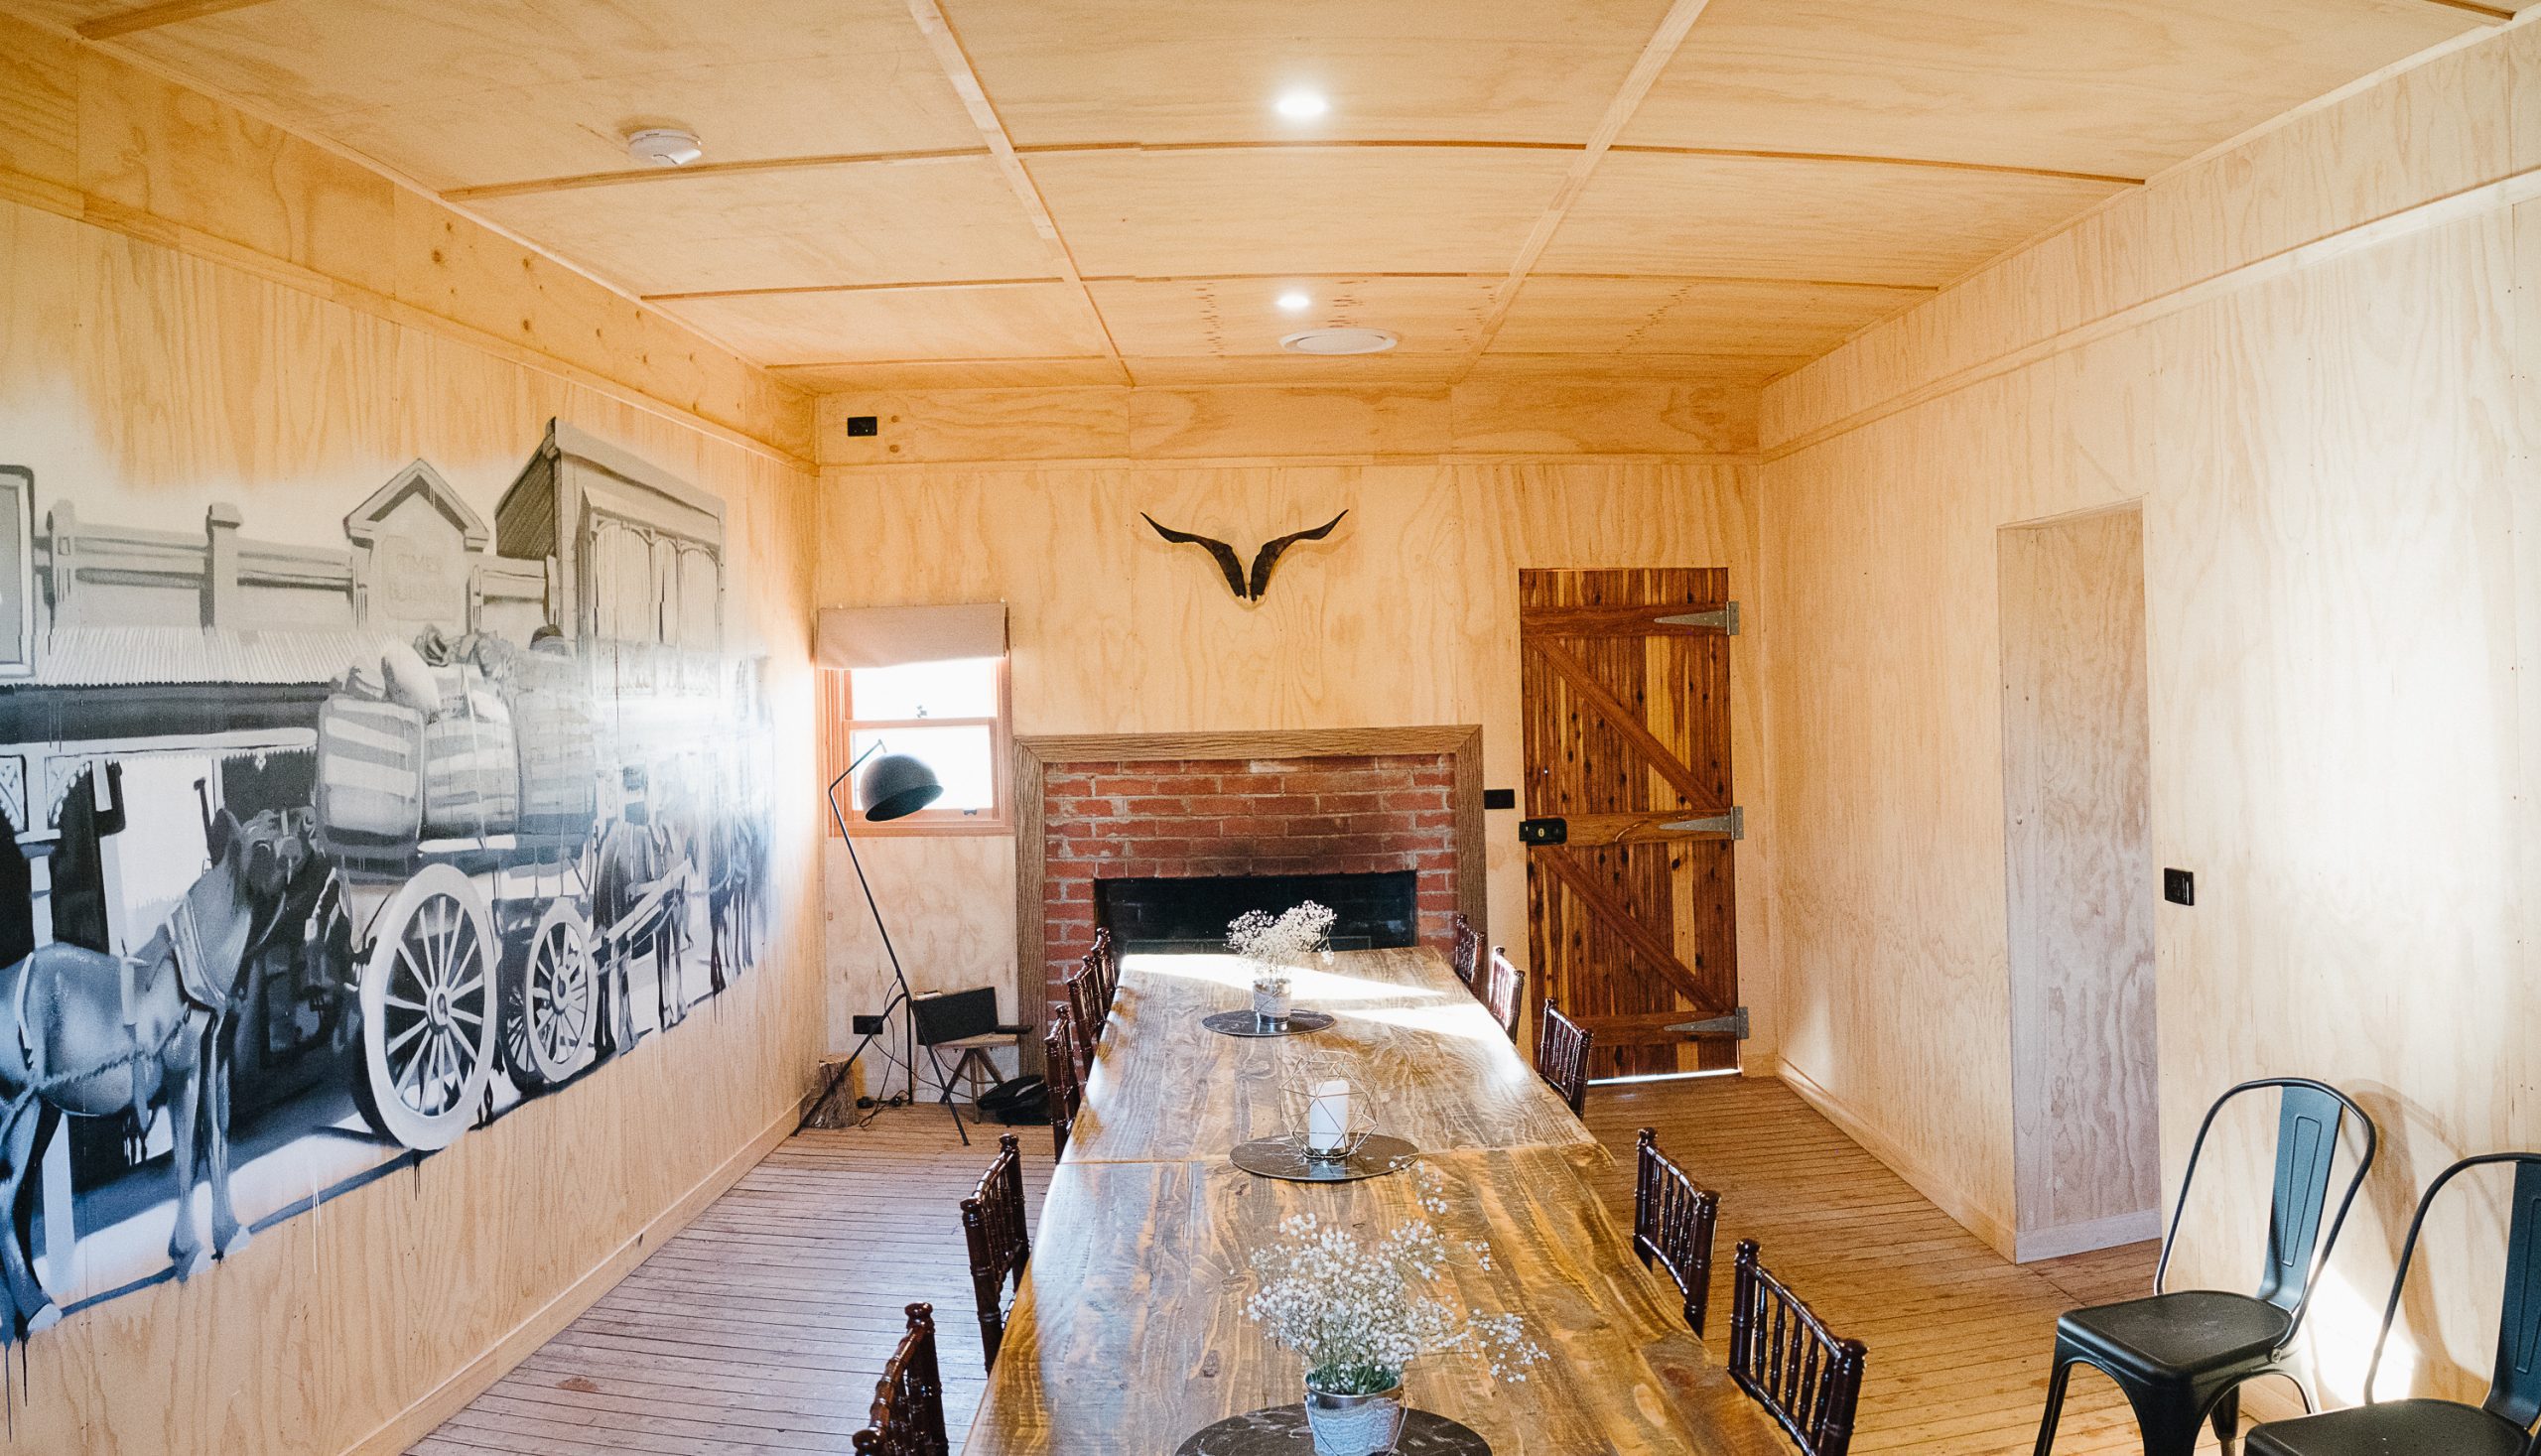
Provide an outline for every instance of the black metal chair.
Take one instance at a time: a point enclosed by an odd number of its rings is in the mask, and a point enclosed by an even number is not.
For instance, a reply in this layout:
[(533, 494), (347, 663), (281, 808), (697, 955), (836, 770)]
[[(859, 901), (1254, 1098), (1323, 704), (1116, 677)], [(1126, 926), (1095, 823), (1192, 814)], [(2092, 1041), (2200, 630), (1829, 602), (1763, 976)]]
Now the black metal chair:
[[(2192, 1456), (2201, 1426), (2210, 1421), (2228, 1451), (2238, 1428), (2238, 1387), (2256, 1377), (2281, 1374), (2294, 1381), (2308, 1410), (2318, 1408), (2291, 1356), (2314, 1280), (2334, 1248), (2340, 1228), (2373, 1160), (2379, 1134), (2364, 1111), (2337, 1089), (2310, 1079), (2268, 1078), (2238, 1084), (2213, 1103), (2199, 1129), (2156, 1270), (2153, 1296), (2070, 1311), (2061, 1317), (2036, 1456), (2050, 1455), (2073, 1366), (2087, 1363), (2115, 1380), (2134, 1410), (2146, 1456)], [(2269, 1088), (2281, 1089), (2266, 1265), (2255, 1296), (2217, 1290), (2164, 1291), (2163, 1284), (2207, 1137), (2221, 1110), (2239, 1096)], [(2344, 1120), (2351, 1114), (2363, 1129), (2363, 1148), (2324, 1238), (2321, 1221)]]
[(1574, 1115), (1584, 1117), (1584, 1104), (1588, 1086), (1589, 1059), (1593, 1043), (1593, 1033), (1561, 1013), (1548, 998), (1541, 1004), (1536, 1064), (1539, 1077), (1562, 1097)]
[(1800, 1297), (1761, 1265), (1757, 1242), (1743, 1239), (1736, 1247), (1729, 1373), (1734, 1384), (1752, 1397), (1808, 1456), (1846, 1456), (1853, 1433), (1868, 1351), (1860, 1341), (1835, 1336)]
[(1659, 1266), (1681, 1292), (1684, 1317), (1691, 1331), (1699, 1337), (1705, 1332), (1719, 1195), (1700, 1186), (1677, 1164), (1657, 1148), (1655, 1128), (1640, 1128), (1638, 1140), (1633, 1248), (1646, 1267)]
[[(2541, 1153), (2494, 1153), (2465, 1158), (2445, 1170), (2425, 1191), (2409, 1228), (2365, 1378), (2363, 1406), (2258, 1425), (2246, 1438), (2246, 1456), (2528, 1456), (2541, 1448), (2531, 1431), (2541, 1408)], [(2372, 1390), (2426, 1217), (2441, 1190), (2456, 1176), (2473, 1168), (2507, 1163), (2515, 1165), (2497, 1349), (2487, 1394), (2479, 1406), (2436, 1398), (2406, 1398), (2372, 1403)]]
[(1010, 1279), (1017, 1287), (1030, 1256), (1018, 1137), (1012, 1133), (1002, 1133), (1000, 1150), (971, 1196), (960, 1205), (968, 1246), (986, 1366), (993, 1371), (1000, 1351), (1005, 1323), (1005, 1291)]
[(869, 1425), (853, 1436), (853, 1450), (861, 1456), (950, 1456), (931, 1305), (915, 1302), (906, 1307), (907, 1330), (883, 1371), (869, 1414)]
[(1064, 1005), (1058, 1008), (1045, 1035), (1045, 1096), (1054, 1141), (1054, 1157), (1063, 1157), (1082, 1104), (1084, 1071), (1077, 1059), (1072, 1011)]

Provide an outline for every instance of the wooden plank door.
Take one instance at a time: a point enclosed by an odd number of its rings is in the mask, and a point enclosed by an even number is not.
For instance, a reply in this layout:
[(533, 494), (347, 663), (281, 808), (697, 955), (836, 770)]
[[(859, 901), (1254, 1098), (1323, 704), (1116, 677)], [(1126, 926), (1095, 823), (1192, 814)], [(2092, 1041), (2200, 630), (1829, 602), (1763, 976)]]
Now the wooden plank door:
[(1684, 831), (1685, 821), (1728, 816), (1733, 806), (1729, 729), (1729, 634), (1723, 625), (1669, 624), (1660, 618), (1718, 610), (1729, 604), (1727, 572), (1716, 569), (1523, 570), (1520, 583), (1527, 816), (1566, 820), (1566, 843), (1527, 850), (1533, 1002), (1547, 995), (1596, 1035), (1592, 1074), (1599, 1077), (1735, 1068), (1737, 1041), (1720, 1035), (1692, 1038), (1667, 1025), (1730, 1014), (1737, 1006), (1733, 838), (1727, 830)]

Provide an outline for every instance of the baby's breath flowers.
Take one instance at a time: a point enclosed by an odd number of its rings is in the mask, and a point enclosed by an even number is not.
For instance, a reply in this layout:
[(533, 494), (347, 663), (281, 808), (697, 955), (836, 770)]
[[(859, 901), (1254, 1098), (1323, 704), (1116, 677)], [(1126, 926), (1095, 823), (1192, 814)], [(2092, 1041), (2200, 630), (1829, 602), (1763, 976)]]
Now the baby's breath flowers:
[(1287, 972), (1325, 951), (1336, 911), (1308, 899), (1275, 916), (1266, 911), (1248, 911), (1230, 924), (1227, 944), (1230, 952), (1255, 964), (1255, 988), (1280, 993), (1286, 990)]
[[(1261, 1284), (1248, 1303), (1248, 1313), (1280, 1344), (1304, 1356), (1312, 1389), (1330, 1394), (1371, 1394), (1397, 1388), (1409, 1361), (1423, 1354), (1463, 1351), (1481, 1355), (1495, 1379), (1523, 1383), (1528, 1368), (1546, 1358), (1516, 1315), (1460, 1314), (1418, 1287), (1437, 1280), (1450, 1267), (1450, 1247), (1428, 1222), (1407, 1221), (1373, 1243), (1308, 1213), (1283, 1220), (1280, 1242), (1256, 1253), (1251, 1262)], [(1489, 1269), (1487, 1246), (1470, 1242), (1461, 1248)], [(1444, 1209), (1427, 1186), (1421, 1202), (1434, 1213)]]

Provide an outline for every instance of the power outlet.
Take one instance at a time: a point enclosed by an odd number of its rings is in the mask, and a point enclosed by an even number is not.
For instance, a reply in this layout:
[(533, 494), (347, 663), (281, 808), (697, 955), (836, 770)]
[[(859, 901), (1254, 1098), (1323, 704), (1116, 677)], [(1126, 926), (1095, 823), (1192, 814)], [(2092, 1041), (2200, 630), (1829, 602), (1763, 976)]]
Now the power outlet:
[(852, 438), (878, 437), (878, 417), (871, 415), (849, 416), (847, 423), (847, 435)]
[(852, 1017), (852, 1033), (859, 1035), (877, 1035), (882, 1032), (886, 1019), (880, 1014), (859, 1014)]
[(2193, 906), (2195, 902), (2195, 881), (2193, 872), (2186, 869), (2167, 867), (2163, 870), (2164, 896), (2167, 901), (2184, 906)]

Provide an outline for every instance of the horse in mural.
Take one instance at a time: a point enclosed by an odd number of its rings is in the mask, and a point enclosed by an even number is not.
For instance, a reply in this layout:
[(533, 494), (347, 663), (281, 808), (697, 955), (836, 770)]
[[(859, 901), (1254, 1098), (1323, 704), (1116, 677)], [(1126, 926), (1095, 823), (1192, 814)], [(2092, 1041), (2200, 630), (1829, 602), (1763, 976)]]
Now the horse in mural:
[[(175, 1223), (167, 1251), (179, 1278), (200, 1271), (214, 1252), (225, 1258), (247, 1246), (251, 1233), (235, 1214), (229, 1190), (227, 1015), (242, 969), (279, 922), (293, 891), (326, 877), (303, 828), (270, 811), (242, 824), (224, 809), (206, 827), (210, 862), (138, 954), (120, 956), (60, 943), (46, 944), (0, 972), (0, 1208), (14, 1216), (0, 1234), (0, 1268), (14, 1312), (31, 1334), (58, 1322), (61, 1313), (32, 1270), (32, 1257), (15, 1218), (37, 1148), (44, 1147), (63, 1117), (133, 1118), (144, 1127), (163, 1109), (172, 1115)], [(196, 1228), (195, 1189), (201, 1181), (209, 1187), (211, 1249)]]
[(702, 848), (708, 910), (711, 990), (720, 993), (734, 977), (755, 963), (755, 938), (764, 857), (764, 824), (747, 809), (735, 807), (717, 814)]

